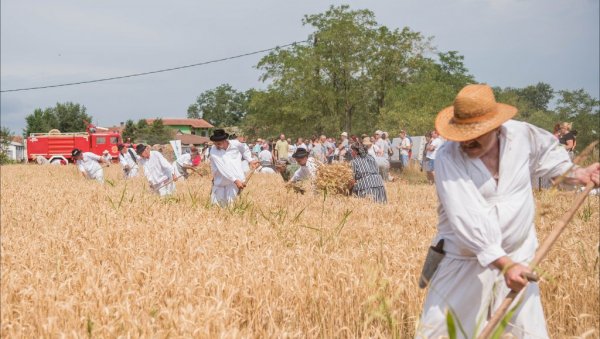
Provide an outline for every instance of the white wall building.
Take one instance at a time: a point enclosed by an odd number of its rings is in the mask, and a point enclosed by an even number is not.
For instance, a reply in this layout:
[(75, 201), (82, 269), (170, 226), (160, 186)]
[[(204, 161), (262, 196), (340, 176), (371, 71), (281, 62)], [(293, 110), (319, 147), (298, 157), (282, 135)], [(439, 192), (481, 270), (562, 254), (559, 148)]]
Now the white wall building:
[(14, 161), (19, 162), (23, 161), (24, 158), (25, 160), (25, 148), (23, 144), (17, 142), (11, 141), (9, 145), (5, 146), (1, 146), (10, 159)]

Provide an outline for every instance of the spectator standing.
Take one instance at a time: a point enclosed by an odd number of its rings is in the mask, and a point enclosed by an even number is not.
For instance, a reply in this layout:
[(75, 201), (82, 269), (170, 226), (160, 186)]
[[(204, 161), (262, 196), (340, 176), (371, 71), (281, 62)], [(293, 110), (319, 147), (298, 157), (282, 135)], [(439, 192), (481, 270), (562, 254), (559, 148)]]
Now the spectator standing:
[(402, 163), (403, 168), (407, 168), (409, 164), (409, 153), (411, 149), (412, 145), (411, 141), (410, 140), (406, 135), (406, 131), (402, 130), (401, 130), (399, 135), (401, 140), (397, 147), (398, 147), (400, 155), (400, 159)]
[(286, 139), (284, 134), (281, 134), (278, 141), (276, 142), (275, 147), (275, 158), (279, 160), (287, 160), (288, 158), (289, 145)]
[(437, 152), (439, 148), (443, 144), (443, 140), (439, 136), (436, 130), (432, 130), (431, 133), (431, 140), (429, 144), (426, 149), (427, 149), (426, 157), (427, 161), (426, 174), (427, 172), (427, 178), (430, 184), (432, 184), (435, 182), (435, 178), (434, 165)]

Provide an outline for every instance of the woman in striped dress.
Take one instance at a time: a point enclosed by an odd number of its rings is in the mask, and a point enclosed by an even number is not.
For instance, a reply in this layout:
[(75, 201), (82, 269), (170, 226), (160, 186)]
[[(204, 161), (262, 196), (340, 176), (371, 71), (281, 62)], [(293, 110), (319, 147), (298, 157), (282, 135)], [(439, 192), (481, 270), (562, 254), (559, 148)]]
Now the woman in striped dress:
[(355, 183), (352, 189), (352, 192), (355, 196), (363, 198), (369, 198), (376, 202), (385, 204), (387, 201), (386, 193), (383, 181), (380, 175), (376, 161), (368, 152), (367, 148), (362, 144), (358, 142), (354, 142), (350, 147), (353, 159), (351, 165), (354, 173)]

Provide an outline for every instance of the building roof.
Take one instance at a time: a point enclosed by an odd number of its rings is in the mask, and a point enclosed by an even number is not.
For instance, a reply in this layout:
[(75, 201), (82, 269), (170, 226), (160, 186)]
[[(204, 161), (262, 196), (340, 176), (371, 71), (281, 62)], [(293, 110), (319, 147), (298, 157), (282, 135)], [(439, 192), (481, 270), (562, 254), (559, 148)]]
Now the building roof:
[[(163, 125), (167, 126), (178, 125), (183, 125), (190, 126), (194, 128), (211, 128), (215, 127), (203, 119), (198, 119), (176, 118), (162, 118)], [(155, 119), (146, 119), (146, 121), (149, 125), (152, 124)]]
[(182, 144), (190, 144), (199, 145), (201, 144), (210, 142), (210, 140), (208, 137), (198, 136), (200, 135), (184, 134), (177, 134), (176, 136), (175, 134), (175, 139), (180, 140)]

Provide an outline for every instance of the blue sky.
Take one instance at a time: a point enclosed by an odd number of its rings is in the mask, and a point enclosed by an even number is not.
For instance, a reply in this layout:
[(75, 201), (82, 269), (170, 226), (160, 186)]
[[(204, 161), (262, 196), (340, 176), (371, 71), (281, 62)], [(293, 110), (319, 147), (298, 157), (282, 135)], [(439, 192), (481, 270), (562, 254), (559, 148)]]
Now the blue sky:
[[(348, 4), (354, 9), (371, 9), (379, 23), (393, 29), (406, 26), (433, 38), (433, 45), (440, 51), (456, 50), (465, 57), (465, 63), (477, 81), (503, 87), (521, 87), (540, 82), (547, 82), (556, 90), (583, 88), (595, 97), (599, 97), (599, 0), (397, 0), (326, 2), (314, 0), (296, 1), (267, 0), (261, 1), (142, 1), (138, 0), (93, 2), (72, 0), (38, 1), (7, 0), (0, 3), (1, 26), (0, 37), (0, 82), (2, 90), (78, 81), (135, 73), (217, 59), (306, 39), (311, 30), (300, 23), (303, 15), (323, 12), (331, 5)], [(255, 56), (173, 72), (87, 85), (0, 94), (1, 124), (18, 133), (25, 127), (25, 117), (36, 108), (44, 108), (68, 101), (84, 104), (98, 125), (109, 126), (130, 119), (185, 116), (187, 108), (201, 92), (227, 82), (239, 90), (266, 87), (258, 79), (260, 74), (254, 67), (262, 55)]]

